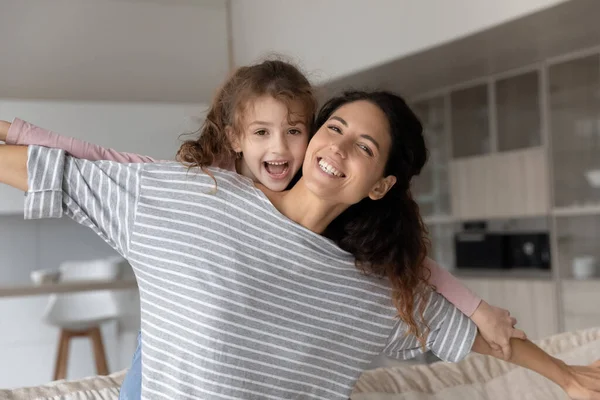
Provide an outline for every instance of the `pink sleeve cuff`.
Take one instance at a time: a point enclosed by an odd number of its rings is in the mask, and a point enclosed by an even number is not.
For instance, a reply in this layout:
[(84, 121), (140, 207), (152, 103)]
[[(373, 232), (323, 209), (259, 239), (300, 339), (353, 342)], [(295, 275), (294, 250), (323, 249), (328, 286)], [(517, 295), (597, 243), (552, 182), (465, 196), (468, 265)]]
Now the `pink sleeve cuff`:
[(27, 123), (19, 118), (15, 118), (12, 123), (8, 131), (6, 141), (7, 144), (15, 145), (19, 144), (19, 140), (21, 133), (26, 127)]
[(429, 283), (435, 286), (437, 291), (453, 304), (464, 314), (470, 318), (481, 302), (481, 298), (476, 295), (448, 271), (442, 267), (432, 259), (426, 258), (424, 264), (431, 272)]

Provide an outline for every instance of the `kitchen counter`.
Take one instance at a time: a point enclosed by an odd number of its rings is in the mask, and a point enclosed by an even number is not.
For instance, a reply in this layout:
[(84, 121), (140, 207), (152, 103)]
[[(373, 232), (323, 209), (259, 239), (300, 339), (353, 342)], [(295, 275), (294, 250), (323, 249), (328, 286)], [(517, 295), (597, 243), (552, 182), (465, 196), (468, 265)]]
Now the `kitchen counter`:
[(460, 268), (451, 270), (451, 273), (455, 276), (461, 278), (488, 278), (493, 279), (497, 278), (506, 279), (525, 279), (548, 280), (552, 280), (553, 278), (551, 270), (534, 269), (522, 269), (518, 268), (512, 269), (487, 269), (483, 268), (475, 269), (464, 269)]
[(0, 298), (7, 297), (16, 297), (44, 295), (58, 293), (67, 293), (102, 290), (118, 290), (133, 289), (137, 288), (137, 282), (133, 279), (122, 279), (124, 280), (104, 281), (82, 281), (74, 282), (54, 283), (39, 285), (22, 285), (0, 286)]

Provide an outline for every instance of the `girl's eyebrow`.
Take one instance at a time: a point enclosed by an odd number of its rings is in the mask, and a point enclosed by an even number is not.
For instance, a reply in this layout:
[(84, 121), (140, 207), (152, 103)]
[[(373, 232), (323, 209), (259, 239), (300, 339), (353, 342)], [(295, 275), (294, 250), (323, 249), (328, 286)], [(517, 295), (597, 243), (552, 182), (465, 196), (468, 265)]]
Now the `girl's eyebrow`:
[(306, 123), (302, 120), (298, 120), (294, 121), (289, 121), (289, 122), (291, 126), (302, 125), (306, 126)]
[(257, 120), (250, 123), (249, 125), (266, 125), (270, 126), (274, 125), (270, 122)]

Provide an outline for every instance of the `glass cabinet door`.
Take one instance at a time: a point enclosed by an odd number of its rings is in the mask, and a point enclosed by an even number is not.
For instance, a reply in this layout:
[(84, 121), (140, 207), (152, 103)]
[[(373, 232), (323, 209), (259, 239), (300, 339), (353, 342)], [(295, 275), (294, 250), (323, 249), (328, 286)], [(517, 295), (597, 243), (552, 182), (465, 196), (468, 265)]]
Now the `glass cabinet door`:
[(552, 140), (552, 152), (555, 200), (555, 207), (600, 206), (600, 55), (595, 55), (553, 65), (549, 69), (549, 88), (550, 128)]
[(437, 97), (413, 105), (414, 110), (423, 124), (426, 142), (429, 152), (429, 158), (419, 176), (413, 178), (412, 190), (423, 216), (437, 216), (450, 214), (450, 204), (448, 166), (449, 155), (447, 127), (445, 115), (445, 97)]
[(489, 119), (488, 88), (487, 84), (483, 84), (475, 87), (454, 91), (450, 94), (451, 112), (451, 120), (452, 154), (453, 158), (458, 158), (488, 154), (491, 150)]
[(528, 73), (499, 80), (495, 82), (497, 122), (498, 151), (507, 151), (539, 146), (541, 145), (541, 126), (539, 92), (539, 74), (537, 70)]
[(428, 256), (438, 263), (439, 265), (448, 270), (452, 270), (456, 268), (455, 261), (455, 244), (454, 239), (455, 233), (459, 231), (459, 227), (458, 224), (452, 223), (437, 223), (428, 226), (430, 237), (431, 245)]

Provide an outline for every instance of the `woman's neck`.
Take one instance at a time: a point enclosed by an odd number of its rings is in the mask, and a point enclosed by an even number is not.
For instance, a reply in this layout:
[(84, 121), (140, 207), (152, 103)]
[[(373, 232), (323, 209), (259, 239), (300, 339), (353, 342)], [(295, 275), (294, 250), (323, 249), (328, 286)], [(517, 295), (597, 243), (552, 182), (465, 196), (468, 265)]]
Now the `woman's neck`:
[(295, 222), (316, 233), (322, 234), (330, 223), (345, 210), (349, 207), (343, 204), (334, 204), (318, 198), (306, 188), (304, 179), (300, 179), (296, 185), (290, 190), (282, 192), (274, 192), (261, 185), (258, 186), (265, 194), (276, 208), (284, 215)]

